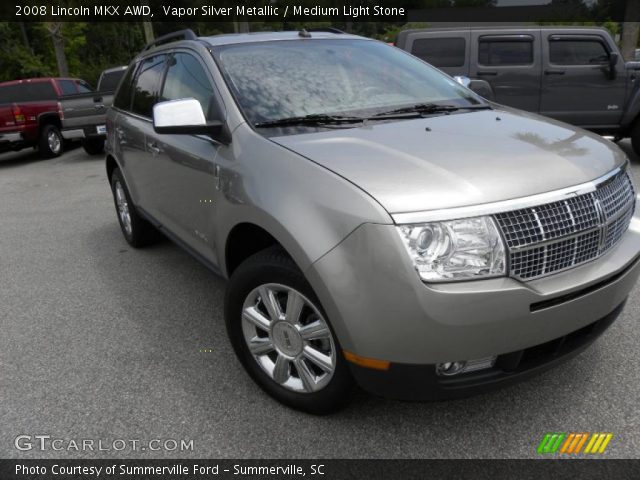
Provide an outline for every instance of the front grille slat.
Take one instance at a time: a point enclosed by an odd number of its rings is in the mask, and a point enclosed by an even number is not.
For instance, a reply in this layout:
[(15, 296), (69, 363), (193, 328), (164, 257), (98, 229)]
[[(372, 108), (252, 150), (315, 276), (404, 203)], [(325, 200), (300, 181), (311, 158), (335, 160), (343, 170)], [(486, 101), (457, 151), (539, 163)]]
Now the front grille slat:
[(529, 208), (500, 213), (495, 216), (509, 250), (511, 275), (522, 280), (530, 280), (567, 269), (597, 258), (618, 243), (628, 228), (635, 209), (635, 192), (628, 174), (624, 170), (598, 186), (594, 192), (578, 195), (564, 200)]

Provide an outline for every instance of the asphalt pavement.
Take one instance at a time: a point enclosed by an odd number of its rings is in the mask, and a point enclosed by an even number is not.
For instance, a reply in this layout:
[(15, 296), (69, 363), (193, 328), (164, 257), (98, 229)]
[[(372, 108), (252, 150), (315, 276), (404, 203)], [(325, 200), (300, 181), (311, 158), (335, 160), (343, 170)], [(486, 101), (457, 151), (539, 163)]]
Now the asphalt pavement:
[[(546, 432), (613, 432), (606, 457), (640, 458), (640, 287), (634, 288), (622, 317), (589, 350), (560, 367), (515, 386), (463, 400), (433, 403), (405, 403), (359, 394), (347, 409), (332, 416), (316, 417), (290, 410), (273, 401), (248, 378), (234, 356), (225, 334), (222, 303), (225, 283), (168, 240), (148, 249), (134, 250), (125, 242), (118, 226), (102, 157), (91, 157), (78, 147), (53, 160), (41, 160), (32, 150), (0, 156), (0, 458), (132, 457), (145, 458), (492, 458), (537, 457), (536, 447)], [(118, 440), (159, 440), (168, 450), (119, 449)], [(620, 144), (632, 157), (633, 171), (640, 186), (640, 162), (626, 141)], [(35, 435), (49, 435), (61, 450), (41, 449)], [(168, 440), (192, 442), (192, 449), (174, 449)], [(72, 446), (86, 439), (94, 441), (94, 450)], [(110, 450), (96, 451), (99, 439)], [(27, 435), (18, 442), (24, 450), (15, 448), (16, 436)]]

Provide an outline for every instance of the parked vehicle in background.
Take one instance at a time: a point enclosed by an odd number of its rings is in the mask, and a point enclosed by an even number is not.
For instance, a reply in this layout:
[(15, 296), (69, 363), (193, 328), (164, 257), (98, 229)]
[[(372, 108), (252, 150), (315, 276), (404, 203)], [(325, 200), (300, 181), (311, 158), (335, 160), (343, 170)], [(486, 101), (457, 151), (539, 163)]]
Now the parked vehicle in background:
[(640, 61), (640, 49), (636, 49), (635, 52), (635, 59), (636, 61)]
[(81, 139), (83, 147), (88, 154), (98, 154), (103, 151), (106, 134), (106, 128), (105, 121), (107, 108), (113, 103), (113, 93), (117, 87), (127, 67), (122, 66), (105, 70), (100, 75), (96, 91), (83, 92), (64, 96), (60, 99), (63, 115), (62, 124), (64, 137), (68, 139)]
[(492, 91), (488, 94), (498, 103), (537, 113), (585, 128), (603, 135), (612, 135), (617, 139), (631, 137), (635, 153), (640, 153), (640, 62), (624, 62), (616, 43), (607, 30), (599, 28), (567, 27), (469, 27), (459, 28), (408, 30), (399, 33), (396, 45), (453, 76), (462, 76), (486, 81)]
[(38, 78), (18, 80), (0, 83), (0, 152), (12, 150), (16, 151), (28, 147), (37, 147), (43, 157), (48, 158), (60, 155), (63, 150), (62, 120), (63, 116), (62, 107), (59, 100), (63, 95), (76, 94), (90, 92), (92, 87), (82, 80), (71, 78), (63, 78), (43, 77)]
[(127, 67), (126, 65), (107, 69), (102, 72), (98, 80), (97, 87), (97, 91), (108, 92), (115, 92), (118, 86), (121, 79), (126, 71)]
[(132, 61), (107, 114), (106, 171), (123, 237), (133, 248), (153, 243), (159, 230), (217, 273), (229, 279), (224, 308), (227, 332), (241, 364), (261, 388), (283, 403), (312, 413), (326, 413), (345, 405), (356, 383), (372, 393), (407, 399), (444, 399), (468, 395), (522, 379), (574, 356), (594, 341), (617, 318), (640, 272), (640, 218), (627, 157), (619, 147), (588, 131), (550, 119), (488, 102), (443, 73), (403, 51), (373, 40), (334, 32), (280, 32), (198, 38), (190, 29), (157, 39)]

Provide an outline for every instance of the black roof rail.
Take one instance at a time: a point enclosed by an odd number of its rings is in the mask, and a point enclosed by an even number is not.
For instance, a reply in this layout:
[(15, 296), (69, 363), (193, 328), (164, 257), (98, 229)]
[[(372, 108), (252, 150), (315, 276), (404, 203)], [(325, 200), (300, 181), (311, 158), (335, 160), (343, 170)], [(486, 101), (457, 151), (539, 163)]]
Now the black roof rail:
[(159, 37), (155, 39), (144, 47), (143, 51), (146, 51), (154, 46), (162, 44), (167, 43), (181, 39), (186, 40), (197, 40), (198, 38), (196, 34), (190, 29), (184, 29), (179, 31), (173, 32)]
[(323, 32), (339, 34), (345, 34), (346, 32), (337, 28), (333, 27), (319, 27), (313, 28), (314, 27), (305, 29), (308, 32)]

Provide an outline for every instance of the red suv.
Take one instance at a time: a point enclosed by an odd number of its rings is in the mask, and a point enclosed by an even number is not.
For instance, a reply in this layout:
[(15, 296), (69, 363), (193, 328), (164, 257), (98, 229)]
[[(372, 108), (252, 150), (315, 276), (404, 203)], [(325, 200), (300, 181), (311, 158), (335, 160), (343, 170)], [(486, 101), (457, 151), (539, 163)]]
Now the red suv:
[(0, 83), (0, 153), (12, 150), (16, 151), (26, 147), (38, 147), (41, 155), (46, 158), (56, 157), (63, 152), (63, 135), (61, 134), (63, 114), (59, 100), (60, 96), (82, 93), (88, 93), (92, 91), (91, 87), (82, 80), (70, 78), (58, 78), (44, 77), (31, 79), (18, 80)]

